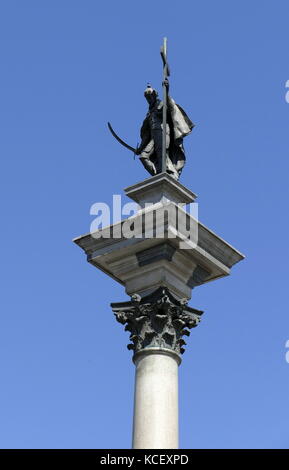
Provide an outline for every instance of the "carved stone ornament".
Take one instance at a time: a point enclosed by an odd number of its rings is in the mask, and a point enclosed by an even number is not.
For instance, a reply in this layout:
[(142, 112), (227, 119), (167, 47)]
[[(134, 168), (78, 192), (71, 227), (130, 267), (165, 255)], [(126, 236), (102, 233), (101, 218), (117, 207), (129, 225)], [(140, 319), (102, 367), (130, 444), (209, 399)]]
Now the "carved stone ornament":
[(188, 299), (178, 300), (171, 294), (167, 288), (160, 287), (154, 293), (142, 298), (137, 293), (131, 297), (131, 301), (111, 304), (112, 309), (118, 321), (125, 326), (125, 331), (129, 331), (131, 343), (127, 347), (135, 352), (149, 348), (161, 348), (170, 349), (179, 354), (183, 354), (185, 342), (182, 337), (191, 335), (189, 329), (197, 326), (200, 321), (200, 317), (203, 312), (192, 308), (187, 305)]

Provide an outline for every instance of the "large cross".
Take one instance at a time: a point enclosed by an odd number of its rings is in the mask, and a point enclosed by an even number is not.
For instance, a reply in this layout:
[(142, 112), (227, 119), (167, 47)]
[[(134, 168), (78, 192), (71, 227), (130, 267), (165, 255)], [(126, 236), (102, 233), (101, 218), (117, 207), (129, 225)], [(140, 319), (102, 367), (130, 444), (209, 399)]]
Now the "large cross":
[(166, 134), (167, 114), (167, 89), (165, 84), (165, 80), (170, 76), (170, 72), (169, 67), (167, 60), (167, 39), (165, 36), (164, 40), (163, 45), (161, 48), (161, 55), (163, 62), (163, 123), (162, 146), (162, 172), (166, 172)]

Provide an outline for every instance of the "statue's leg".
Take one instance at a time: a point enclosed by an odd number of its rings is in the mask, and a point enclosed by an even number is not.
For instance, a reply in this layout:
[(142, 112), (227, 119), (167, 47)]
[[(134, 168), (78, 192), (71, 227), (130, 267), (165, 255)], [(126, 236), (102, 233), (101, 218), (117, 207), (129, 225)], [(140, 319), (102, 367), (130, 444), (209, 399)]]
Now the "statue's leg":
[(166, 141), (166, 153), (167, 157), (166, 160), (166, 172), (173, 178), (177, 180), (179, 179), (179, 177), (180, 173), (179, 172), (176, 163), (175, 165), (171, 159), (170, 150), (169, 152), (170, 140), (170, 130), (168, 125), (167, 124)]
[[(162, 150), (163, 142), (162, 127), (155, 129), (152, 132), (156, 157), (156, 167), (157, 173), (161, 173), (162, 171)], [(169, 155), (170, 137), (170, 129), (168, 124), (167, 123), (166, 134), (166, 172), (170, 173)]]
[(156, 165), (155, 163), (156, 169), (156, 173), (161, 173), (162, 171), (162, 129), (160, 128), (158, 129), (154, 129), (152, 132), (153, 139), (154, 143), (154, 148), (156, 156)]
[(140, 157), (140, 160), (147, 171), (153, 176), (156, 174), (156, 169), (154, 165), (148, 158), (144, 158)]
[(142, 152), (139, 158), (146, 170), (153, 176), (157, 173), (156, 168), (152, 161), (151, 162), (150, 157), (154, 152), (154, 142), (152, 139)]

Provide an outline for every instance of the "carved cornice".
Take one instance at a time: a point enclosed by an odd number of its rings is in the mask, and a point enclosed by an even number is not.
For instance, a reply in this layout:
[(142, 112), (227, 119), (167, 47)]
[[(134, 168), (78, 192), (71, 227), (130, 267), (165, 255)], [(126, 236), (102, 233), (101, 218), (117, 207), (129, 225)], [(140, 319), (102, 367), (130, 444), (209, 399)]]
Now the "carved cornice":
[(118, 322), (125, 325), (125, 330), (130, 332), (130, 338), (131, 342), (127, 347), (136, 353), (147, 348), (160, 348), (169, 349), (179, 354), (183, 354), (185, 343), (183, 336), (189, 336), (191, 328), (196, 327), (200, 321), (200, 317), (203, 312), (192, 308), (187, 305), (188, 299), (177, 300), (166, 288), (161, 287), (148, 296), (142, 298), (137, 294), (133, 295), (130, 302), (112, 303), (111, 306)]

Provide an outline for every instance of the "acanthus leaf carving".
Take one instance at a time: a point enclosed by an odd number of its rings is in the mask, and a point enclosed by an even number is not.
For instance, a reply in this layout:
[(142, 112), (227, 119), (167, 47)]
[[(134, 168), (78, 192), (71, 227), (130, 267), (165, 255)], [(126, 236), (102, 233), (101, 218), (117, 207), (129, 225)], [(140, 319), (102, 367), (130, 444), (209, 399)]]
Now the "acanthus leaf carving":
[(156, 347), (170, 349), (179, 354), (183, 354), (186, 343), (182, 337), (190, 335), (190, 329), (196, 327), (200, 321), (200, 317), (203, 312), (192, 308), (187, 305), (188, 299), (177, 300), (167, 289), (161, 287), (148, 296), (142, 298), (137, 294), (133, 295), (130, 302), (115, 303), (111, 304), (113, 310), (118, 321), (125, 326), (125, 330), (130, 332), (130, 343), (127, 347), (135, 353), (143, 349)]

